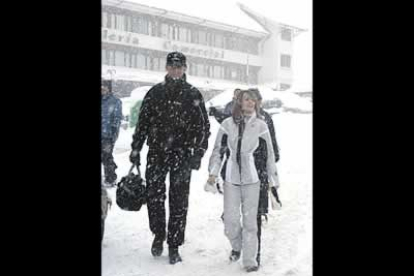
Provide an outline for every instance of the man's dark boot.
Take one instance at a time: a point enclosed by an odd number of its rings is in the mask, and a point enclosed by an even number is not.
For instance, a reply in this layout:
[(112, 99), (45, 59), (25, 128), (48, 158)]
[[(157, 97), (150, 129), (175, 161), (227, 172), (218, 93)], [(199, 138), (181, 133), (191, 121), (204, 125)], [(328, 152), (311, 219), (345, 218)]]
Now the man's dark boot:
[(161, 255), (163, 251), (163, 246), (164, 238), (161, 236), (159, 236), (155, 235), (152, 245), (151, 250), (152, 255), (155, 257), (161, 256)]
[(169, 247), (169, 260), (170, 264), (174, 264), (178, 262), (182, 262), (182, 259), (178, 251), (178, 247)]

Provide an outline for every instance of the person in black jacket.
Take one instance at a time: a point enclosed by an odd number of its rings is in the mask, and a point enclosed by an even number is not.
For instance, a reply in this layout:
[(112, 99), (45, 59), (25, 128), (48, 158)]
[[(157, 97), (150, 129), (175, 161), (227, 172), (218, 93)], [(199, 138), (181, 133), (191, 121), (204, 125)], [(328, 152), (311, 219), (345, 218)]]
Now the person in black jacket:
[[(259, 205), (257, 217), (258, 231), (258, 248), (256, 260), (260, 267), (261, 253), (261, 235), (262, 217), (265, 217), (267, 221), (268, 206), (269, 198), (268, 194), (269, 186), (269, 180), (265, 163), (258, 165), (258, 172), (261, 185), (260, 188)], [(269, 113), (268, 113), (262, 108), (260, 108), (260, 112), (268, 126), (271, 138), (275, 156), (276, 164), (280, 158), (278, 144), (276, 138), (275, 130), (273, 121)], [(252, 91), (257, 95), (259, 106), (261, 106), (262, 101), (262, 97), (259, 90), (255, 88), (248, 89)], [(262, 150), (262, 155), (266, 155), (266, 150)]]
[[(203, 97), (197, 88), (187, 82), (185, 73), (186, 67), (186, 57), (180, 52), (168, 53), (166, 66), (167, 74), (164, 81), (152, 87), (145, 96), (140, 110), (139, 121), (133, 136), (132, 149), (129, 160), (138, 167), (140, 163), (140, 152), (146, 139), (149, 148), (145, 175), (147, 186), (147, 205), (150, 229), (155, 236), (152, 245), (151, 252), (153, 256), (160, 256), (163, 251), (163, 243), (166, 238), (169, 249), (169, 262), (173, 264), (182, 261), (178, 249), (184, 242), (184, 238), (188, 206), (189, 188), (192, 169), (199, 170), (201, 161), (208, 146), (208, 139), (210, 135), (210, 125)], [(165, 209), (166, 189), (165, 180), (168, 172), (170, 176), (168, 230), (166, 234), (166, 214)]]
[(225, 106), (224, 110), (222, 111), (216, 110), (218, 109), (214, 107), (210, 107), (209, 111), (209, 115), (214, 116), (218, 123), (221, 124), (224, 120), (225, 119), (231, 116), (232, 114), (233, 107), (241, 91), (238, 87), (234, 91), (234, 93), (232, 101), (228, 102)]

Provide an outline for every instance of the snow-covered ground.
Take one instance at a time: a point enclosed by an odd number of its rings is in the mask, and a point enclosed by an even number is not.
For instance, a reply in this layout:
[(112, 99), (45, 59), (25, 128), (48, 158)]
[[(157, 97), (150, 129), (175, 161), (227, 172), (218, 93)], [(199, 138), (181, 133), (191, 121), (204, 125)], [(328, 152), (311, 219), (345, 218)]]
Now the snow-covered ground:
[[(109, 193), (113, 200), (113, 204), (106, 220), (106, 226), (102, 249), (102, 276), (227, 276), (246, 275), (239, 262), (229, 264), (228, 257), (231, 247), (224, 234), (224, 228), (220, 218), (223, 208), (222, 195), (206, 193), (203, 188), (208, 176), (207, 166), (219, 124), (210, 116), (212, 134), (209, 141), (210, 146), (203, 160), (201, 169), (193, 172), (192, 177), (187, 225), (184, 245), (179, 249), (184, 262), (173, 265), (168, 264), (168, 250), (165, 245), (162, 257), (156, 259), (151, 255), (150, 250), (153, 237), (149, 229), (146, 205), (138, 212), (128, 212), (120, 210), (115, 203), (115, 189), (110, 189)], [(285, 275), (312, 276), (312, 123), (312, 114), (303, 114), (281, 113), (273, 116), (281, 157), (278, 163), (281, 185), (279, 192), (284, 207), (280, 210), (269, 210), (269, 219), (262, 232), (262, 258), (261, 267), (258, 272), (253, 272), (253, 275), (265, 275), (280, 276)], [(118, 177), (126, 175), (130, 167), (129, 157), (133, 128), (121, 131), (115, 150), (115, 160), (118, 165)], [(144, 175), (147, 148), (145, 146), (141, 154), (141, 171)]]

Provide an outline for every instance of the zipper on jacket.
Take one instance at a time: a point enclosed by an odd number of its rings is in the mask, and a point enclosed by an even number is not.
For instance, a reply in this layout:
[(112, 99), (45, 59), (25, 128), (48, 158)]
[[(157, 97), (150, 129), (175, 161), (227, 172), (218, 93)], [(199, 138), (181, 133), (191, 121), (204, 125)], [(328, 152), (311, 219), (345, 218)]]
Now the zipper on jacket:
[(236, 157), (238, 165), (239, 165), (239, 169), (240, 179), (241, 184), (242, 184), (242, 180), (241, 169), (242, 169), (241, 162), (241, 147), (243, 135), (244, 130), (245, 126), (244, 118), (243, 117), (239, 124), (238, 138), (237, 149)]

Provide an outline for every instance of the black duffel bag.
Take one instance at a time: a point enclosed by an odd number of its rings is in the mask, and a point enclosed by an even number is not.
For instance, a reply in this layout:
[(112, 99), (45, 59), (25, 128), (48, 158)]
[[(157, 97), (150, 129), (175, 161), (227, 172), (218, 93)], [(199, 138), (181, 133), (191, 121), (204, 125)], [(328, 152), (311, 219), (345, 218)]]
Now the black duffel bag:
[(116, 196), (116, 202), (119, 207), (123, 210), (128, 211), (139, 211), (144, 203), (146, 205), (146, 189), (145, 180), (141, 178), (139, 168), (137, 168), (138, 174), (134, 174), (132, 171), (135, 166), (134, 164), (130, 170), (127, 176), (123, 177), (117, 185)]

